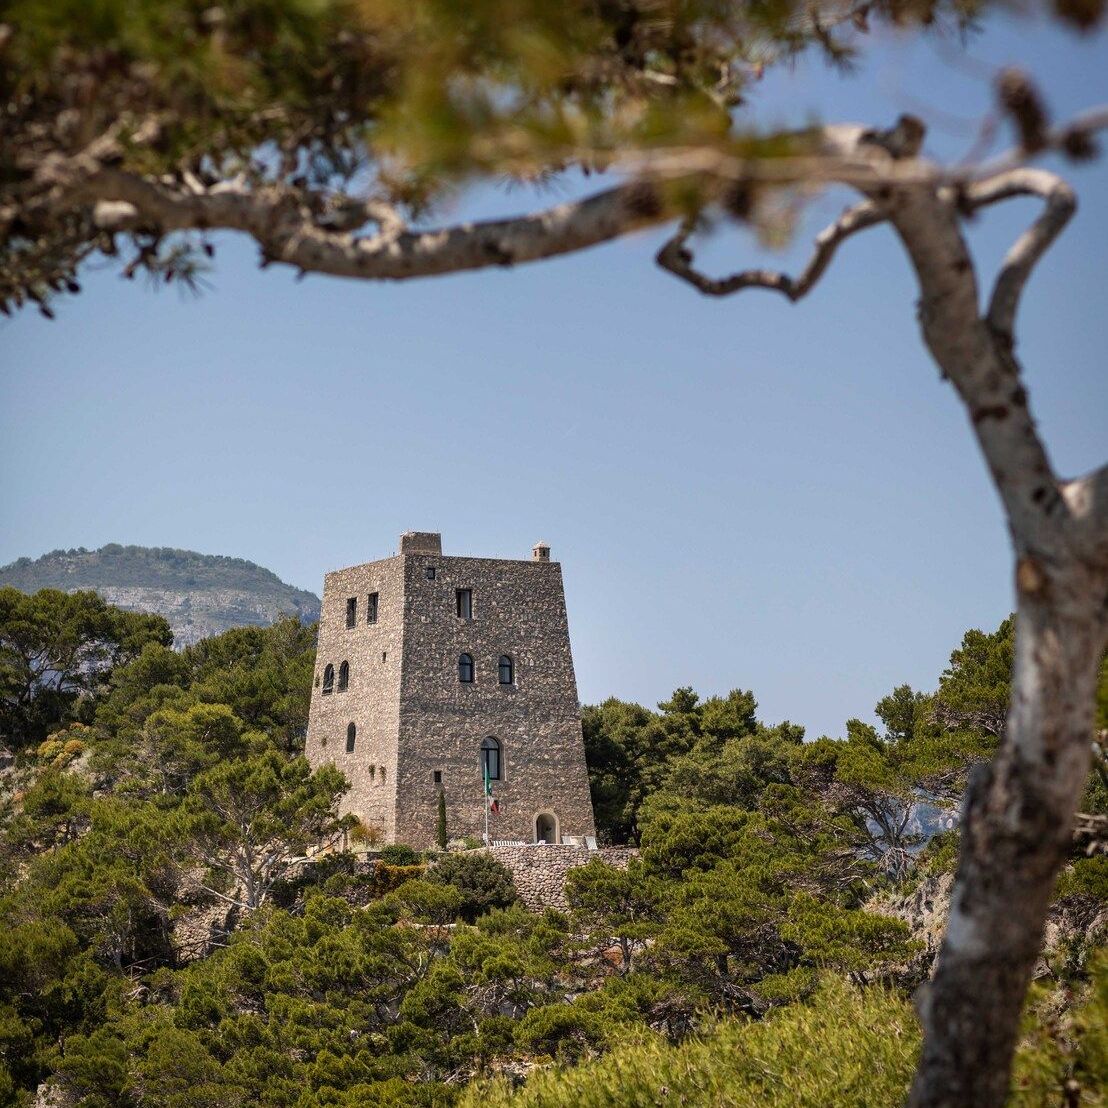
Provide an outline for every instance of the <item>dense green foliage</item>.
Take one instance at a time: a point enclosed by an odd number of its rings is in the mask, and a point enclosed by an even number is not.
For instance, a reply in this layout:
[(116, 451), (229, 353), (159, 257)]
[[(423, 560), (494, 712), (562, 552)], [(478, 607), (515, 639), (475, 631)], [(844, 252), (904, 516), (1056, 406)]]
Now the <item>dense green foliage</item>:
[(533, 1076), (522, 1093), (513, 1091), (506, 1082), (475, 1090), (462, 1101), (466, 1108), (531, 1108), (626, 1108), (672, 1102), (688, 1108), (828, 1108), (889, 1108), (901, 1101), (915, 1066), (919, 1031), (908, 1002), (878, 988), (861, 993), (836, 980), (820, 989), (806, 1005), (791, 1007), (760, 1023), (723, 1023), (699, 1037), (674, 1048), (656, 1037), (636, 1046), (620, 1048), (605, 1058), (565, 1073), (549, 1073)]
[[(312, 773), (302, 755), (315, 635), (292, 618), (269, 628), (241, 628), (174, 653), (159, 620), (112, 611), (90, 594), (27, 597), (14, 593), (0, 635), (63, 641), (87, 607), (115, 637), (33, 742), (0, 777), (0, 1104), (27, 1106), (44, 1080), (86, 1108), (478, 1104), (650, 1104), (667, 1093), (689, 1104), (894, 1104), (905, 1088), (918, 1044), (908, 996), (931, 958), (902, 921), (874, 909), (953, 865), (957, 832), (932, 840), (916, 809), (952, 810), (968, 768), (998, 741), (990, 720), (1002, 720), (1012, 628), (968, 633), (932, 696), (900, 687), (876, 706), (880, 727), (850, 720), (845, 738), (805, 743), (796, 725), (763, 725), (749, 691), (703, 699), (681, 688), (655, 712), (612, 700), (585, 712), (590, 771), (600, 822), (612, 837), (629, 828), (642, 849), (626, 870), (594, 860), (569, 875), (566, 913), (524, 911), (506, 870), (489, 855), (468, 849), (424, 857), (400, 844), (358, 856), (342, 850), (347, 822), (336, 815), (345, 783), (333, 768)], [(1016, 1077), (1021, 1104), (1048, 1102), (1068, 1081), (1088, 1105), (1104, 1073), (1104, 964), (1080, 936), (1108, 906), (1108, 857), (1075, 857), (1058, 888), (1060, 910), (1076, 923), (1052, 957), (1055, 985), (1036, 996)], [(1087, 797), (1092, 813), (1108, 811), (1095, 782)], [(548, 1070), (514, 1086), (537, 1063)]]
[(158, 617), (123, 612), (108, 605), (93, 592), (66, 593), (49, 588), (29, 597), (12, 588), (0, 588), (0, 736), (16, 749), (41, 741), (57, 725), (76, 716), (81, 698), (99, 692), (114, 667), (133, 658), (148, 643), (166, 646), (172, 641), (166, 622)]

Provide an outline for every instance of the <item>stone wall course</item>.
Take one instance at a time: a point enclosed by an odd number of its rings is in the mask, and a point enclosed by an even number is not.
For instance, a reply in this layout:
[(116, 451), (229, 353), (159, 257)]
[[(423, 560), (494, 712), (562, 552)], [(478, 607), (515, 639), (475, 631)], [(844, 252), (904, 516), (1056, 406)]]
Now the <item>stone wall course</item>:
[(513, 883), (523, 905), (530, 910), (539, 911), (545, 908), (564, 910), (568, 907), (565, 894), (566, 877), (571, 870), (596, 859), (620, 869), (627, 869), (632, 858), (638, 856), (638, 849), (629, 847), (601, 847), (589, 850), (586, 846), (558, 845), (502, 845), (489, 847), (487, 851), (512, 873)]

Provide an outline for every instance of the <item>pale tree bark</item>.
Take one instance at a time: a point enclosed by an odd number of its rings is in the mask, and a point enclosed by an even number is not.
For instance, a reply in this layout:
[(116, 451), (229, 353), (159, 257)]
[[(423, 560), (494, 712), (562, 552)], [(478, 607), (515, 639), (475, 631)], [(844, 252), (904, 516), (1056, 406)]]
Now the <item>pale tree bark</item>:
[(1074, 210), (1073, 194), (1059, 179), (1042, 171), (1020, 170), (966, 191), (962, 206), (1029, 193), (1045, 198), (1045, 212), (1012, 248), (1002, 266), (985, 315), (980, 315), (974, 270), (958, 221), (958, 201), (939, 190), (900, 190), (890, 204), (890, 220), (909, 253), (921, 285), (920, 326), (928, 348), (963, 400), (1007, 517), (1015, 557), (1016, 653), (1007, 726), (997, 758), (972, 781), (965, 800), (960, 857), (949, 922), (934, 976), (921, 1001), (926, 1042), (910, 1103), (916, 1107), (1001, 1105), (1006, 1099), (1021, 1007), (1038, 953), (1055, 878), (1069, 850), (1074, 816), (1084, 788), (1090, 762), (1096, 678), (1108, 631), (1108, 518), (1088, 512), (1100, 474), (1067, 484), (1055, 476), (1032, 420), (1014, 351), (1013, 329), (1019, 296), (1029, 272)]

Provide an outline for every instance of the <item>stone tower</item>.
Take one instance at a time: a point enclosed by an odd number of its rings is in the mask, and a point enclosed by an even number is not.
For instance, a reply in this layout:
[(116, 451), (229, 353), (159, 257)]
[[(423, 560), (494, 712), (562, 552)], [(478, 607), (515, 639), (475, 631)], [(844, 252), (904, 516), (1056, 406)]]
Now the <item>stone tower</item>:
[[(306, 750), (313, 767), (328, 762), (340, 768), (352, 784), (344, 805), (385, 840), (425, 848), (435, 843), (440, 790), (445, 797), (449, 838), (483, 837), (488, 805), (490, 839), (540, 842), (595, 834), (560, 565), (551, 561), (549, 545), (537, 543), (530, 560), (443, 557), (438, 533), (409, 533), (402, 535), (397, 556), (326, 574)], [(493, 801), (486, 802), (484, 778), (487, 767)]]

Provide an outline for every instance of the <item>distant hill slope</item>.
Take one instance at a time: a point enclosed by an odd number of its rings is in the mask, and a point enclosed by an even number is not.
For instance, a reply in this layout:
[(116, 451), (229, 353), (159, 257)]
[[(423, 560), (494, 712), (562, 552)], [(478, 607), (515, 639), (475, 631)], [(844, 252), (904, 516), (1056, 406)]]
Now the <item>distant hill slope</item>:
[(11, 586), (29, 593), (48, 587), (71, 591), (93, 588), (109, 602), (125, 609), (161, 614), (170, 622), (177, 648), (240, 625), (268, 625), (284, 615), (295, 614), (305, 623), (319, 619), (320, 599), (312, 593), (283, 583), (274, 573), (245, 559), (208, 555), (186, 550), (109, 544), (97, 550), (56, 550), (34, 560), (24, 557), (0, 569), (0, 586)]

